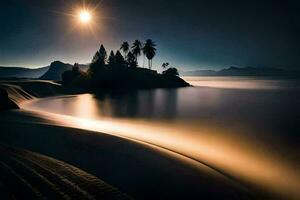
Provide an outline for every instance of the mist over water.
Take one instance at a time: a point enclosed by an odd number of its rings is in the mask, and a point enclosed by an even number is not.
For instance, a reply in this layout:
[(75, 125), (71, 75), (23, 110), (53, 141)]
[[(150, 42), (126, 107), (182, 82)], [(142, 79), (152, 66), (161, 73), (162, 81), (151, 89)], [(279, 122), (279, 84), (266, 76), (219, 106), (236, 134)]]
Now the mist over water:
[(267, 80), (251, 78), (211, 77), (186, 77), (185, 79), (195, 86), (190, 88), (145, 90), (126, 93), (117, 92), (115, 93), (94, 95), (90, 94), (56, 97), (35, 101), (23, 106), (27, 109), (49, 112), (61, 115), (66, 120), (72, 121), (73, 125), (80, 128), (115, 134), (149, 143), (181, 153), (221, 170), (235, 177), (239, 180), (256, 185), (268, 191), (295, 198), (300, 197), (300, 174), (298, 167), (300, 163), (299, 141), (300, 119), (300, 97), (299, 82), (292, 80)]

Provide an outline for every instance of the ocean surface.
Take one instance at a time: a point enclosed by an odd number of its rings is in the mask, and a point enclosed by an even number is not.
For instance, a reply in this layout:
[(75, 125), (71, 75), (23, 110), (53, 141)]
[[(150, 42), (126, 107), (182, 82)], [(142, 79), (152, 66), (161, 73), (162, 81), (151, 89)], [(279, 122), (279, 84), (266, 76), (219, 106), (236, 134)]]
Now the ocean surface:
[(186, 88), (145, 90), (128, 92), (116, 92), (108, 94), (86, 94), (54, 97), (38, 100), (25, 105), (25, 109), (48, 112), (64, 116), (72, 116), (78, 120), (77, 127), (86, 129), (115, 134), (156, 145), (193, 158), (221, 170), (242, 181), (249, 182), (271, 191), (288, 194), (294, 196), (300, 196), (300, 173), (299, 169), (300, 161), (300, 81), (292, 80), (267, 79), (248, 77), (237, 78), (233, 77), (182, 77), (195, 87)]

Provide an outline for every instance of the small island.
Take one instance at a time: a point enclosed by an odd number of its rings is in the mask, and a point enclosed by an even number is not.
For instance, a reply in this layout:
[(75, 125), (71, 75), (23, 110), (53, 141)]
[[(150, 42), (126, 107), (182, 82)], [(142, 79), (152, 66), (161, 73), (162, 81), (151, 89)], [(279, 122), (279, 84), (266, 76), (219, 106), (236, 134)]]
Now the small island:
[[(65, 71), (62, 75), (62, 84), (67, 87), (72, 88), (80, 88), (92, 92), (96, 92), (105, 90), (118, 89), (126, 90), (131, 89), (143, 89), (166, 88), (174, 88), (191, 86), (189, 84), (179, 77), (178, 69), (169, 66), (169, 63), (163, 63), (162, 66), (164, 70), (161, 74), (152, 69), (152, 60), (156, 54), (156, 44), (151, 39), (147, 39), (144, 44), (138, 40), (134, 41), (131, 47), (128, 42), (123, 42), (120, 49), (115, 52), (111, 51), (108, 57), (105, 47), (101, 45), (99, 50), (95, 54), (86, 72), (80, 69), (80, 66), (77, 62), (73, 65), (71, 70)], [(148, 59), (148, 69), (146, 68), (139, 67), (138, 62), (138, 57), (142, 55)], [(124, 51), (122, 56), (120, 50)]]

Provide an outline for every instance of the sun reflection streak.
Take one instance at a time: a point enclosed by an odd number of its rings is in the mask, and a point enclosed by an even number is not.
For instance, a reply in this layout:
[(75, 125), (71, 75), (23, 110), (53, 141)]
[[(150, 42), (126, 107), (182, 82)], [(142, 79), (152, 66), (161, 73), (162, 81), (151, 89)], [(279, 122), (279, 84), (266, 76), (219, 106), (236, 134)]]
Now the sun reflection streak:
[(86, 95), (82, 95), (78, 98), (76, 98), (76, 102), (74, 107), (71, 109), (75, 111), (75, 115), (80, 117), (81, 118), (93, 119), (94, 118), (97, 116), (97, 112), (96, 114), (97, 108), (95, 102), (90, 98), (89, 94), (84, 94)]
[(254, 89), (265, 90), (276, 89), (281, 88), (281, 86), (275, 83), (279, 81), (275, 80), (259, 80), (247, 77), (240, 78), (234, 77), (214, 77), (214, 79), (212, 82), (211, 77), (200, 77), (202, 78), (197, 77), (185, 76), (186, 77), (181, 77), (190, 84), (194, 86), (205, 87), (217, 88), (230, 89)]

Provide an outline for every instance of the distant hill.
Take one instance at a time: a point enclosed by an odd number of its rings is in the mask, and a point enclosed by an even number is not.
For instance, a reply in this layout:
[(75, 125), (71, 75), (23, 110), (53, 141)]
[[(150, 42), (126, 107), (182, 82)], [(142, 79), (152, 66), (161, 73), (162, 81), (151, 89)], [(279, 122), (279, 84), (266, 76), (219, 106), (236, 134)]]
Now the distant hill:
[(276, 68), (260, 67), (262, 68), (254, 67), (232, 67), (234, 66), (216, 71), (214, 70), (203, 70), (187, 71), (183, 71), (179, 74), (182, 76), (272, 76), (277, 77), (275, 76), (282, 77), (300, 77), (300, 71), (290, 70), (288, 70)]
[[(54, 80), (61, 80), (61, 76), (63, 72), (71, 69), (72, 65), (64, 63), (59, 61), (55, 61), (48, 66), (39, 68), (33, 68), (35, 69), (30, 68), (20, 67), (10, 67), (0, 66), (0, 79), (20, 79), (24, 78), (29, 79), (35, 79)], [(89, 66), (89, 64), (79, 64), (80, 70), (84, 71), (84, 72), (88, 70)]]
[(58, 61), (55, 61), (51, 63), (49, 68), (47, 72), (40, 77), (40, 79), (47, 80), (61, 80), (62, 78), (62, 73), (64, 72), (72, 69), (72, 65), (70, 64), (66, 64), (62, 62)]
[(33, 69), (18, 67), (4, 67), (0, 66), (0, 78), (38, 78), (42, 76), (42, 75), (48, 71), (49, 67), (50, 66)]
[[(73, 65), (66, 63), (64, 63), (60, 61), (55, 61), (51, 63), (49, 68), (47, 72), (40, 77), (40, 79), (45, 80), (54, 80), (58, 81), (62, 80), (62, 74), (66, 71), (67, 71), (71, 70)], [(79, 64), (79, 66), (80, 70), (85, 71), (87, 71), (89, 66), (87, 63), (87, 65), (83, 64)]]

